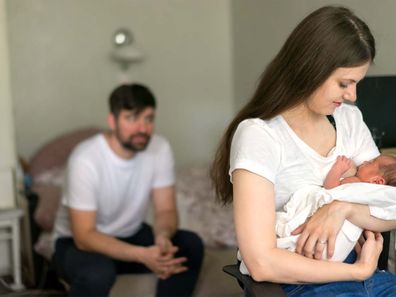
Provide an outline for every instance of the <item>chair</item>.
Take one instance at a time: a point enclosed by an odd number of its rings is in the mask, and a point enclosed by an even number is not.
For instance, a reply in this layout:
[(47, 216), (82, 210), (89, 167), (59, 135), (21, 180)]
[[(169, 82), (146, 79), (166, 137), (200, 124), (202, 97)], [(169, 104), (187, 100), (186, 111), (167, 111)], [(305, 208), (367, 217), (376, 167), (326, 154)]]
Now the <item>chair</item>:
[(22, 282), (21, 269), (21, 264), (20, 245), (21, 247), (20, 238), (20, 220), (24, 213), (22, 209), (18, 208), (12, 209), (0, 209), (0, 228), (2, 232), (2, 237), (1, 235), (0, 240), (8, 239), (11, 240), (12, 269), (13, 277), (13, 283), (9, 286), (13, 290), (20, 290), (25, 288)]
[(384, 241), (383, 242), (383, 249), (380, 255), (378, 262), (378, 268), (381, 270), (388, 270), (389, 251), (390, 247), (390, 231), (386, 231), (388, 232), (383, 232), (381, 233), (383, 237)]
[(236, 278), (241, 288), (245, 290), (246, 294), (250, 297), (279, 297), (286, 296), (280, 285), (278, 284), (267, 282), (257, 282), (253, 280), (250, 276), (241, 274), (239, 270), (238, 264), (234, 264), (232, 265), (227, 265), (223, 267), (223, 271), (228, 274)]

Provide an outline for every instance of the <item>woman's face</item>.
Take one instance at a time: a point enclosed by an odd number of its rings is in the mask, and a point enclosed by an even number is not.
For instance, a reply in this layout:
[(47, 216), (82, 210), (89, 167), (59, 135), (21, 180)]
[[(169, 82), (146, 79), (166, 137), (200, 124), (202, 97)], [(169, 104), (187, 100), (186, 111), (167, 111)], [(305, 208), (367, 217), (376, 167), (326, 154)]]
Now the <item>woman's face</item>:
[(329, 115), (334, 113), (335, 109), (341, 105), (346, 100), (352, 102), (356, 102), (356, 86), (359, 81), (363, 79), (369, 67), (369, 62), (361, 66), (348, 68), (337, 68), (330, 76), (310, 97), (306, 102), (307, 107), (311, 112), (322, 115)]

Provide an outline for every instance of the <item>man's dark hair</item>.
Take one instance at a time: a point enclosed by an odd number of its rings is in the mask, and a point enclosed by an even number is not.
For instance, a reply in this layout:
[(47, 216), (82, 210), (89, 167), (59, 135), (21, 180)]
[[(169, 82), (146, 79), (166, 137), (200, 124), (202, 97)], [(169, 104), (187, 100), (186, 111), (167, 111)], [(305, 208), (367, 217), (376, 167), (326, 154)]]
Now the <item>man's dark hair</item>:
[(112, 114), (117, 118), (122, 110), (128, 110), (136, 112), (137, 115), (146, 108), (151, 107), (156, 108), (156, 103), (155, 98), (153, 94), (149, 89), (149, 88), (143, 85), (134, 83), (135, 84), (128, 84), (122, 85), (113, 90), (110, 96), (109, 103), (110, 110)]

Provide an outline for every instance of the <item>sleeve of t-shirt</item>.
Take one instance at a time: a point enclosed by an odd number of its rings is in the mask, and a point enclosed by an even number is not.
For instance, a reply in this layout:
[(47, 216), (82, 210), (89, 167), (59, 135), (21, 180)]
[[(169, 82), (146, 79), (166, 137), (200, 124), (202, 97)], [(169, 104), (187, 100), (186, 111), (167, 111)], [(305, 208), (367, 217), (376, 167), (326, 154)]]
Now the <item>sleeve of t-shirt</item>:
[(153, 188), (158, 188), (163, 187), (170, 186), (175, 184), (174, 161), (172, 150), (170, 145), (165, 139), (162, 145), (157, 154), (155, 160), (155, 169), (153, 183)]
[(358, 166), (367, 160), (370, 160), (378, 156), (380, 153), (365, 122), (364, 124), (362, 113), (357, 107), (353, 107), (350, 116), (352, 123), (351, 137), (354, 139), (354, 145), (355, 143), (354, 152), (352, 158), (356, 165)]
[(91, 163), (88, 162), (82, 158), (74, 157), (72, 156), (69, 161), (67, 166), (66, 179), (63, 195), (62, 203), (66, 206), (74, 209), (85, 210), (97, 210), (97, 203), (96, 199), (97, 195), (96, 191), (97, 179), (97, 175)]
[(230, 170), (229, 172), (231, 181), (232, 183), (232, 172), (237, 169), (244, 169), (261, 176), (267, 179), (273, 183), (275, 183), (275, 179), (280, 163), (280, 146), (276, 139), (274, 132), (264, 121), (258, 120), (245, 120), (239, 124), (238, 128), (234, 134), (231, 146), (230, 161)]

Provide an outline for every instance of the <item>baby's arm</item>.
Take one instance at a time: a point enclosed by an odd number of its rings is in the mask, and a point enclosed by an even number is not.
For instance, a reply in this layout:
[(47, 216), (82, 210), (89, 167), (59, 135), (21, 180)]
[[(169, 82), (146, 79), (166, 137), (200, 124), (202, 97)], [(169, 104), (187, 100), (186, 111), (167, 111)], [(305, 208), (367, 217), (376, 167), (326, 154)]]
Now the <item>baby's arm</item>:
[(340, 180), (343, 175), (353, 166), (353, 164), (351, 160), (344, 156), (338, 156), (335, 163), (334, 164), (328, 173), (326, 177), (323, 185), (325, 189), (331, 189), (340, 185), (341, 184)]
[(361, 182), (361, 181), (358, 177), (354, 176), (350, 176), (352, 177), (347, 177), (341, 180), (340, 183), (340, 184), (344, 184), (351, 183)]

